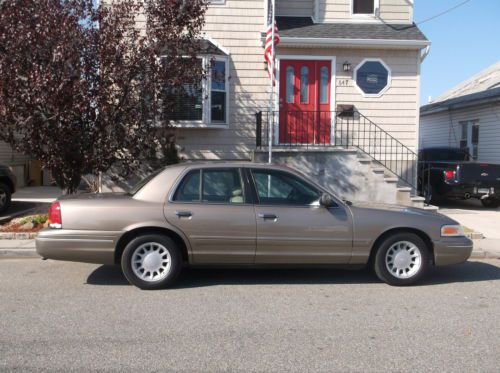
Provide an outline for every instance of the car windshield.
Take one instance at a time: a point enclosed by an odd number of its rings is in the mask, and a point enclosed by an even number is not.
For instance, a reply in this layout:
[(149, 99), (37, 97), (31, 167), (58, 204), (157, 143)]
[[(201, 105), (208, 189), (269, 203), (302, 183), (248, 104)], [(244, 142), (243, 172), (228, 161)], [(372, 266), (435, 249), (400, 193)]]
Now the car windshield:
[(147, 184), (155, 177), (161, 172), (163, 171), (163, 169), (159, 169), (150, 174), (144, 178), (132, 187), (127, 193), (127, 194), (132, 196), (134, 195)]

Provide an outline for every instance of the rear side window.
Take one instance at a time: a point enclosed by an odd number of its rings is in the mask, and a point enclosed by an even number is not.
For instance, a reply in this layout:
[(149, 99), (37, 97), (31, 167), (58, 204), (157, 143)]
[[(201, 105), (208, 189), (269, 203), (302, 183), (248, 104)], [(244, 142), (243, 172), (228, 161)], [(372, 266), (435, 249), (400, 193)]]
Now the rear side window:
[(203, 169), (189, 172), (181, 182), (174, 196), (174, 201), (183, 202), (196, 202), (219, 203), (240, 204), (244, 203), (244, 193), (240, 173), (238, 169)]
[(196, 170), (188, 173), (181, 182), (175, 194), (174, 199), (175, 201), (186, 202), (192, 202), (200, 200), (200, 170)]
[(202, 171), (203, 179), (202, 177), (203, 183), (202, 187), (203, 193), (203, 201), (209, 202), (232, 203), (230, 204), (244, 203), (242, 183), (239, 170), (235, 169), (227, 169), (223, 170), (213, 169), (207, 169)]

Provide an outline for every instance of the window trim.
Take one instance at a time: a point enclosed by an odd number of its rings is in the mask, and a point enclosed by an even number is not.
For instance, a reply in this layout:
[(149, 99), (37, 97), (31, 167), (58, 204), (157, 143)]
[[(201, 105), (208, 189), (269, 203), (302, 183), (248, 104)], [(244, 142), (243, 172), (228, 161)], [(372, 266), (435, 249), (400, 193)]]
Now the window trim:
[[(181, 128), (190, 128), (225, 129), (229, 128), (230, 108), (230, 94), (229, 71), (229, 56), (211, 55), (198, 56), (202, 61), (203, 67), (208, 72), (206, 79), (203, 79), (202, 84), (202, 120), (178, 120), (172, 122), (172, 127)], [(211, 116), (211, 107), (212, 91), (211, 87), (212, 79), (210, 68), (211, 61), (221, 61), (225, 63), (226, 101), (226, 109), (225, 122), (217, 121), (212, 123)]]
[[(248, 170), (255, 196), (253, 197), (255, 198), (254, 205), (258, 206), (273, 207), (303, 208), (320, 207), (322, 206), (319, 203), (319, 199), (324, 191), (313, 184), (308, 182), (294, 173), (291, 173), (281, 170), (250, 167)], [(316, 190), (320, 196), (319, 196), (318, 200), (318, 204), (267, 204), (261, 203), (257, 186), (254, 175), (254, 171), (262, 171), (273, 172), (283, 174), (297, 178), (302, 182), (312, 189)]]
[[(390, 67), (380, 58), (365, 58), (358, 64), (354, 70), (353, 75), (354, 84), (357, 90), (361, 93), (363, 97), (368, 98), (378, 98), (384, 95), (391, 86), (392, 84), (392, 71)], [(357, 78), (357, 71), (367, 62), (378, 62), (382, 64), (386, 68), (388, 72), (387, 83), (385, 87), (378, 93), (374, 94), (365, 93), (362, 88), (358, 85)]]
[(354, 13), (354, 2), (357, 0), (350, 0), (350, 14), (351, 18), (372, 19), (379, 17), (380, 7), (380, 0), (373, 0), (374, 4), (373, 10), (374, 9), (373, 13), (367, 14), (369, 13)]
[[(183, 171), (181, 175), (178, 178), (171, 190), (168, 197), (168, 203), (173, 204), (182, 204), (191, 205), (193, 204), (203, 205), (242, 206), (249, 206), (253, 205), (253, 198), (249, 198), (249, 192), (247, 189), (246, 175), (241, 167), (222, 166), (218, 167), (195, 168), (189, 168)], [(207, 170), (222, 170), (237, 171), (239, 175), (242, 189), (242, 194), (244, 201), (243, 203), (233, 203), (217, 202), (203, 201), (203, 172)], [(174, 199), (179, 189), (182, 185), (183, 180), (190, 174), (196, 172), (200, 173), (199, 195), (200, 199), (196, 201), (180, 201)]]

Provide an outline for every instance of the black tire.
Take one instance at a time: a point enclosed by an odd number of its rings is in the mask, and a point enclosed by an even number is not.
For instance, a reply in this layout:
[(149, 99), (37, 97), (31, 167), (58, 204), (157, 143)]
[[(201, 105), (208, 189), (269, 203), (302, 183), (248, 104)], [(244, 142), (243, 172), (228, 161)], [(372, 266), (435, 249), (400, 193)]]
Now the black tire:
[(481, 198), (481, 202), (483, 206), (483, 207), (490, 208), (498, 208), (500, 205), (500, 199), (493, 197), (488, 197), (490, 198), (482, 199)]
[(434, 205), (440, 204), (443, 200), (442, 196), (438, 193), (437, 189), (434, 185), (430, 184), (425, 184), (423, 188), (423, 193), (425, 198), (425, 202), (428, 204), (436, 204)]
[(6, 211), (10, 208), (11, 204), (11, 190), (6, 184), (2, 183), (0, 183), (0, 213), (2, 213)]
[[(391, 235), (385, 238), (381, 243), (377, 249), (374, 262), (374, 270), (378, 278), (388, 284), (395, 286), (405, 286), (414, 284), (424, 277), (430, 266), (431, 262), (431, 258), (429, 249), (425, 242), (417, 235), (413, 233), (402, 232)], [(417, 272), (410, 277), (406, 278), (400, 278), (393, 274), (386, 266), (386, 256), (391, 247), (398, 242), (409, 242), (416, 246), (420, 252), (421, 260), (420, 267)]]
[[(180, 249), (173, 240), (166, 236), (158, 234), (145, 234), (137, 237), (130, 241), (125, 248), (121, 258), (121, 267), (124, 274), (128, 281), (133, 285), (145, 290), (154, 290), (166, 288), (173, 284), (181, 270), (182, 264), (182, 255)], [(141, 246), (150, 243), (159, 244), (170, 253), (170, 268), (166, 276), (156, 281), (146, 281), (139, 277), (134, 271), (132, 267), (132, 259), (134, 254)], [(160, 275), (160, 271), (156, 273)]]

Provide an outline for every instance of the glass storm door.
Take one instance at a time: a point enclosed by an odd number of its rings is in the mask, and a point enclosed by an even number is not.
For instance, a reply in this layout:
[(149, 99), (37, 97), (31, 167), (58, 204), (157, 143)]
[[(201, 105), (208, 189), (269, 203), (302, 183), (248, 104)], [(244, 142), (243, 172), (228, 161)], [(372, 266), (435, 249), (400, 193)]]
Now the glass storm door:
[(325, 145), (330, 143), (331, 119), (330, 109), (331, 91), (331, 61), (295, 60), (282, 60), (280, 68), (280, 109), (279, 144), (320, 144)]

